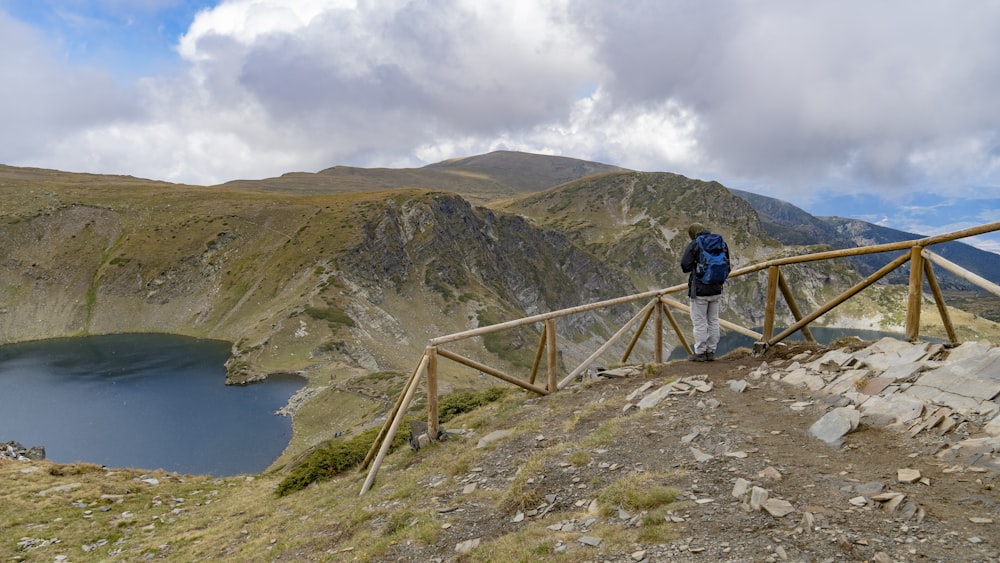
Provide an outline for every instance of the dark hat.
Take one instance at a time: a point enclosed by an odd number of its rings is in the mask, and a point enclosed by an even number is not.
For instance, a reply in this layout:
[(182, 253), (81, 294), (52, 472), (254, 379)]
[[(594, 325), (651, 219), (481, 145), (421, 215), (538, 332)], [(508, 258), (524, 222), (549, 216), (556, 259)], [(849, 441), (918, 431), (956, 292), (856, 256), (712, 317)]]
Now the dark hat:
[(697, 237), (700, 232), (707, 230), (703, 225), (696, 223), (690, 225), (688, 229), (688, 233), (691, 240), (693, 240)]

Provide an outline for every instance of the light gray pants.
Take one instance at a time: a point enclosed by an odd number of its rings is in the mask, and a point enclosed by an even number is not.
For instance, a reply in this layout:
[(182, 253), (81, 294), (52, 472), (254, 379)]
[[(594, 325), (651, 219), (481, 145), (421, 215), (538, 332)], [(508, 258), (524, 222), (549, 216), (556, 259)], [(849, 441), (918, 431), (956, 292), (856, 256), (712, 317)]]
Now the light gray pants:
[(693, 352), (697, 354), (708, 352), (715, 352), (720, 338), (719, 315), (721, 295), (713, 296), (700, 296), (689, 299), (690, 313), (694, 331), (695, 342)]

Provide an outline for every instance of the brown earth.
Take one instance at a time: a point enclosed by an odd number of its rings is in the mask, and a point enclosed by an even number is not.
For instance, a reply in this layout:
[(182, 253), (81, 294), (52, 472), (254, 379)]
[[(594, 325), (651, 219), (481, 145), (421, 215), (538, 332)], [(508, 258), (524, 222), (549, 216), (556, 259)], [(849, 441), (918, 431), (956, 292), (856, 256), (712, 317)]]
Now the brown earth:
[[(422, 509), (433, 512), (445, 529), (433, 545), (405, 541), (378, 561), (492, 561), (505, 537), (528, 543), (522, 528), (540, 519), (531, 541), (538, 541), (538, 529), (549, 535), (527, 560), (592, 561), (994, 561), (1000, 556), (1000, 495), (995, 472), (947, 465), (933, 454), (974, 429), (965, 427), (945, 436), (925, 432), (915, 437), (863, 424), (836, 449), (809, 435), (810, 426), (840, 397), (814, 397), (806, 390), (765, 378), (749, 378), (762, 359), (734, 353), (713, 363), (673, 362), (661, 366), (654, 378), (617, 378), (590, 382), (575, 390), (528, 401), (508, 426), (530, 418), (535, 431), (512, 435), (485, 448), (476, 465), (452, 483), (443, 475), (430, 477)], [(639, 534), (639, 509), (608, 514), (588, 512), (591, 501), (607, 486), (630, 472), (653, 477), (648, 485), (666, 485), (681, 492), (666, 517), (671, 523), (661, 538), (649, 539)], [(646, 381), (654, 381), (654, 389), (672, 379), (704, 375), (714, 389), (674, 397), (641, 414), (623, 414), (627, 396)], [(787, 500), (796, 510), (781, 518), (754, 509), (732, 495), (738, 477), (770, 491), (770, 497)], [(539, 475), (526, 485), (520, 505), (510, 502), (510, 488), (528, 459), (544, 458)], [(763, 359), (778, 367), (799, 353), (822, 350), (800, 346), (773, 348)], [(588, 450), (586, 441), (608, 424), (621, 424), (620, 431), (611, 442)], [(893, 514), (871, 496), (890, 491), (907, 495)], [(909, 484), (896, 482), (899, 468), (917, 468), (928, 481)], [(479, 538), (479, 546), (466, 555), (456, 555), (457, 544)], [(728, 380), (747, 380), (750, 385), (742, 394), (729, 389)], [(800, 412), (787, 407), (794, 401), (815, 401)], [(505, 493), (509, 501), (498, 504), (485, 492)], [(480, 435), (459, 445), (441, 444), (446, 448), (471, 448)], [(713, 457), (706, 461), (696, 461), (693, 447)], [(584, 545), (581, 537), (600, 538), (600, 546)], [(569, 411), (580, 417), (571, 424), (564, 419)], [(849, 502), (865, 495), (863, 507)], [(580, 463), (580, 455), (591, 456), (588, 463)], [(559, 455), (543, 456), (549, 447)]]

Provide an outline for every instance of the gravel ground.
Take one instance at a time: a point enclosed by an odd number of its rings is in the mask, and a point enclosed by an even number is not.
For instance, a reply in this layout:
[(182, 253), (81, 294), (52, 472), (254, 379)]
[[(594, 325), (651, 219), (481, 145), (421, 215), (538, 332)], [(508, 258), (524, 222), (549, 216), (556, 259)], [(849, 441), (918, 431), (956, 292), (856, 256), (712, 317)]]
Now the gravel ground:
[[(536, 558), (568, 561), (997, 561), (1000, 558), (1000, 493), (996, 490), (997, 474), (978, 468), (940, 462), (933, 454), (972, 428), (961, 428), (955, 434), (922, 433), (914, 437), (863, 423), (834, 448), (808, 434), (809, 428), (839, 397), (810, 395), (807, 390), (752, 374), (763, 360), (737, 354), (710, 363), (680, 361), (662, 365), (656, 375), (611, 378), (580, 386), (579, 389), (529, 401), (516, 418), (537, 421), (538, 434), (511, 434), (485, 449), (476, 466), (458, 478), (460, 487), (438, 485), (448, 481), (443, 474), (424, 483), (429, 491), (423, 508), (437, 514), (445, 531), (434, 545), (398, 545), (384, 560), (421, 561), (481, 560), (482, 549), (463, 555), (461, 549), (497, 541), (542, 518), (550, 535), (551, 551)], [(655, 541), (620, 541), (640, 525), (641, 513), (620, 510), (611, 517), (591, 510), (592, 500), (607, 485), (629, 473), (659, 475), (664, 484), (681, 491), (670, 519), (669, 534)], [(537, 507), (500, 507), (475, 491), (504, 491), (511, 485), (519, 468), (530, 457), (549, 448), (558, 453), (545, 458), (542, 475), (530, 483)], [(637, 400), (627, 397), (648, 381), (655, 389), (676, 378), (693, 384), (690, 393), (672, 395), (643, 415), (625, 406)], [(568, 463), (568, 454), (584, 448), (582, 445), (602, 424), (617, 419), (623, 431), (612, 443), (588, 450), (589, 462), (585, 464)], [(803, 346), (770, 350), (764, 359), (772, 366), (787, 364), (793, 356), (814, 351)], [(918, 469), (921, 478), (911, 483), (900, 482), (900, 469)], [(729, 380), (746, 380), (747, 387), (741, 392), (730, 389)], [(444, 447), (470, 448), (473, 437)], [(580, 417), (573, 425), (565, 424), (567, 412)], [(552, 448), (555, 444), (581, 444), (580, 448)], [(617, 528), (627, 533), (604, 537)]]

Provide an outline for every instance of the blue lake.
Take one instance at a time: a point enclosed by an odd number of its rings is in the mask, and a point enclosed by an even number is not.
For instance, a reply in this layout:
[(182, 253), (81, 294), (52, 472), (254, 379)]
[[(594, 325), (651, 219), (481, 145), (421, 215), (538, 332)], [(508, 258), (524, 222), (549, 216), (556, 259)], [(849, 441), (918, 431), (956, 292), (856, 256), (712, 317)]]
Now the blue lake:
[(47, 458), (58, 463), (86, 462), (115, 467), (129, 467), (221, 476), (260, 472), (268, 467), (288, 445), (292, 431), (290, 417), (274, 415), (306, 381), (297, 376), (280, 376), (247, 386), (226, 386), (224, 363), (229, 355), (230, 343), (159, 334), (129, 334), (45, 340), (0, 346), (0, 443), (13, 440), (27, 447), (38, 445), (45, 447)]

